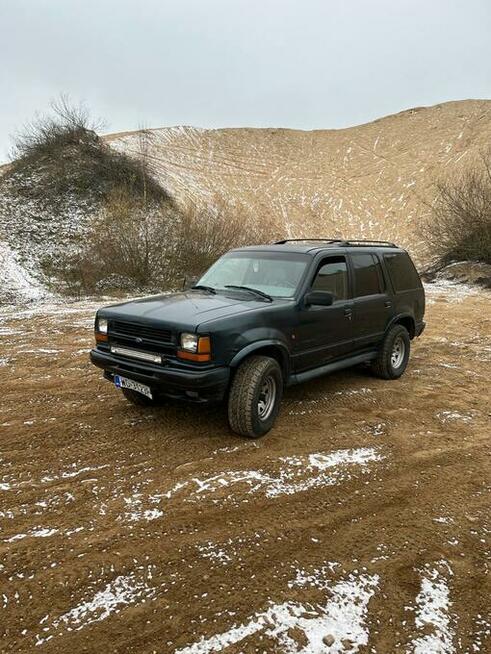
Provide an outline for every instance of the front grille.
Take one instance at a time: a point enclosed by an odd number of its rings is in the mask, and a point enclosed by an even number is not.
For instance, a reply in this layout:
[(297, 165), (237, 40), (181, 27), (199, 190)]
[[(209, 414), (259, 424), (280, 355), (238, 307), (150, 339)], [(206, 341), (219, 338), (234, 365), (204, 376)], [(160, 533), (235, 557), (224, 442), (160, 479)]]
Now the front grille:
[(173, 343), (172, 332), (169, 330), (120, 321), (111, 321), (109, 325), (109, 331), (111, 335), (127, 337), (131, 339), (140, 338), (157, 343)]

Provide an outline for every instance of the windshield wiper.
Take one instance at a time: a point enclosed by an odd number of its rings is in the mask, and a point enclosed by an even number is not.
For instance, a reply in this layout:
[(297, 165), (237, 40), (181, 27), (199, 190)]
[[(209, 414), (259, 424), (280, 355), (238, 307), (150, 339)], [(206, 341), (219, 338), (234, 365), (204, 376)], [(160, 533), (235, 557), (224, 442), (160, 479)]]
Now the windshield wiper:
[(191, 290), (203, 290), (208, 292), (212, 294), (216, 294), (216, 289), (210, 286), (198, 284), (191, 287)]
[(244, 290), (255, 294), (271, 302), (273, 301), (273, 297), (269, 295), (260, 290), (246, 286), (240, 285), (225, 285), (225, 288), (229, 288), (233, 289)]

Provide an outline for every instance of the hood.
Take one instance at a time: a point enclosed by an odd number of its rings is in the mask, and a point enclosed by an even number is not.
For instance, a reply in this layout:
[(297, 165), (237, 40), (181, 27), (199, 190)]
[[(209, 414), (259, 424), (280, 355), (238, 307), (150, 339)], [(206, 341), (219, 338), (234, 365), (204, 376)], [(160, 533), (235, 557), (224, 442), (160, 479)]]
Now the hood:
[(157, 323), (172, 327), (191, 329), (197, 328), (200, 323), (206, 322), (258, 309), (263, 306), (271, 305), (242, 295), (240, 300), (236, 294), (226, 295), (218, 294), (214, 295), (196, 290), (148, 297), (103, 308), (98, 312), (99, 316), (149, 324)]

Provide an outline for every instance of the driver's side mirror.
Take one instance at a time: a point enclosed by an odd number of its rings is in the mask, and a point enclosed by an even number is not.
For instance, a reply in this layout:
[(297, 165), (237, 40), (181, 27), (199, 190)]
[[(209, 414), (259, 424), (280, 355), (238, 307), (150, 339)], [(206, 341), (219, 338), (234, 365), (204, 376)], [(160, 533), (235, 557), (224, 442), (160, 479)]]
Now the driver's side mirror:
[(190, 276), (192, 277), (184, 277), (182, 286), (182, 290), (185, 291), (190, 289), (194, 286), (196, 285), (199, 280), (199, 277), (195, 276)]
[(317, 305), (324, 306), (330, 306), (333, 304), (335, 297), (333, 294), (327, 291), (311, 291), (306, 294), (304, 298), (304, 302), (305, 306)]

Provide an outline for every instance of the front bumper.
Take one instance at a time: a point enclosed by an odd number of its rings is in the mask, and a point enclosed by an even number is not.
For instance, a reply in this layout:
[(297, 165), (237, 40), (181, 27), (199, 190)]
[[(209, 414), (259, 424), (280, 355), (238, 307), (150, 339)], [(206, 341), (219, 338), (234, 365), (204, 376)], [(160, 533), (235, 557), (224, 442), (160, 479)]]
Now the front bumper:
[(123, 359), (107, 352), (96, 349), (92, 349), (90, 353), (90, 359), (93, 364), (104, 370), (104, 377), (110, 381), (113, 380), (114, 375), (121, 375), (150, 386), (155, 394), (193, 401), (221, 401), (224, 397), (229, 384), (230, 368), (223, 366), (199, 370), (169, 368)]
[(415, 336), (418, 337), (422, 334), (426, 326), (426, 322), (424, 320), (416, 325), (415, 332)]

